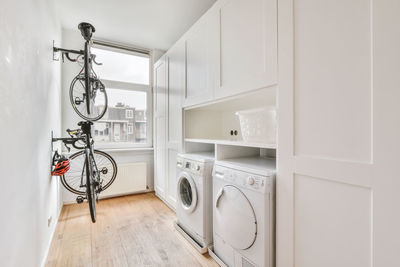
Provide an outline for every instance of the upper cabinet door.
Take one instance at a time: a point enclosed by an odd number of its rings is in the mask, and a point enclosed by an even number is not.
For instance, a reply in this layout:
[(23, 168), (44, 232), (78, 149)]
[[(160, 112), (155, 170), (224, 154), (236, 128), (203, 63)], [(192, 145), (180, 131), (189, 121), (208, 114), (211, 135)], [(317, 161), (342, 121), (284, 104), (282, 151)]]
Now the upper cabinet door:
[(277, 84), (277, 9), (276, 0), (223, 0), (219, 3), (220, 39), (219, 37), (220, 56), (219, 54), (220, 66), (219, 84), (215, 91), (215, 98), (224, 97)]
[(168, 146), (178, 151), (181, 147), (182, 139), (182, 102), (185, 89), (185, 44), (183, 41), (177, 43), (169, 50), (167, 54), (168, 66), (168, 113), (168, 131), (167, 136)]
[(214, 90), (215, 80), (214, 76), (215, 72), (215, 64), (217, 37), (214, 32), (218, 32), (218, 23), (217, 16), (207, 12), (188, 32), (184, 38), (185, 43), (186, 61), (186, 87), (184, 99), (184, 106), (189, 106), (205, 102), (214, 98), (213, 94)]

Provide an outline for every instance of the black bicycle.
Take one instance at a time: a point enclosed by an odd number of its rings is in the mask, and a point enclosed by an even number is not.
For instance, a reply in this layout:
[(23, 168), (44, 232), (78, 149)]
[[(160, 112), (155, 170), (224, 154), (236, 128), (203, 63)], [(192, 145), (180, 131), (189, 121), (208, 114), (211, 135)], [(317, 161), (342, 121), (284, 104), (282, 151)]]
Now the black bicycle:
[(68, 138), (53, 138), (53, 141), (62, 141), (70, 152), (69, 144), (75, 148), (81, 150), (69, 157), (70, 163), (70, 169), (60, 178), (64, 187), (73, 193), (78, 194), (77, 201), (78, 203), (82, 203), (86, 199), (88, 201), (92, 222), (96, 222), (96, 204), (99, 194), (110, 186), (115, 180), (117, 173), (117, 167), (116, 163), (112, 157), (106, 153), (101, 151), (95, 150), (93, 146), (94, 142), (92, 138), (91, 129), (93, 123), (90, 121), (82, 121), (77, 124), (81, 127), (80, 129), (72, 130), (67, 129), (67, 133), (71, 136)]
[[(55, 52), (62, 52), (63, 60), (65, 55), (67, 59), (73, 62), (77, 62), (82, 64), (82, 68), (76, 77), (71, 82), (69, 93), (70, 101), (75, 112), (82, 118), (86, 120), (93, 121), (101, 119), (107, 111), (108, 100), (104, 84), (102, 83), (93, 69), (93, 64), (102, 65), (101, 63), (96, 62), (96, 55), (92, 54), (90, 50), (92, 43), (92, 35), (95, 31), (95, 27), (88, 23), (83, 22), (78, 25), (78, 27), (85, 40), (84, 50), (73, 50), (53, 47)], [(70, 54), (78, 54), (76, 58), (71, 57)]]

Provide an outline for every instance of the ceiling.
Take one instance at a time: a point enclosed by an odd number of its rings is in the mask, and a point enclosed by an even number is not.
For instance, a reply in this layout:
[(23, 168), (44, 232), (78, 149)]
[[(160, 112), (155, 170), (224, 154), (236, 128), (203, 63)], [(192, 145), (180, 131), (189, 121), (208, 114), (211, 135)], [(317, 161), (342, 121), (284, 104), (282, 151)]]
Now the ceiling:
[(83, 21), (93, 24), (96, 28), (95, 37), (101, 39), (127, 44), (144, 48), (153, 49), (168, 50), (190, 27), (207, 10), (211, 7), (215, 0), (112, 0), (56, 0), (57, 12), (63, 27), (69, 29), (77, 29), (77, 25)]

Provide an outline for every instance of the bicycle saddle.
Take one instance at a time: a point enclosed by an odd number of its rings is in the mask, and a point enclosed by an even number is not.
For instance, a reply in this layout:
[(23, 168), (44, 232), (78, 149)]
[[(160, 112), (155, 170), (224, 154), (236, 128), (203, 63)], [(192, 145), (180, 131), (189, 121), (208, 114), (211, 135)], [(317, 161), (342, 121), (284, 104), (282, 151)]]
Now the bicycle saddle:
[(78, 28), (81, 32), (82, 35), (86, 41), (89, 41), (91, 39), (93, 31), (94, 33), (95, 31), (95, 27), (89, 23), (85, 22), (81, 22), (78, 26)]
[(87, 125), (93, 125), (93, 122), (89, 121), (80, 121), (79, 123), (78, 121), (78, 126)]

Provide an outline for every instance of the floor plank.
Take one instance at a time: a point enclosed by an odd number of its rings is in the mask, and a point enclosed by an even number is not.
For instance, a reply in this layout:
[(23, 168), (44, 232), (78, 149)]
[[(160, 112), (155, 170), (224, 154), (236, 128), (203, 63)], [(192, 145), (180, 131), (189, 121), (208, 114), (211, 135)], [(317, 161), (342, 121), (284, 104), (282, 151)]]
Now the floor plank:
[(178, 233), (172, 225), (176, 215), (169, 208), (152, 193), (141, 194), (109, 199), (99, 201), (97, 208), (97, 220), (96, 224), (91, 223), (87, 204), (76, 204), (64, 206), (57, 227), (49, 254), (46, 266), (51, 267), (78, 266), (106, 267), (155, 266), (180, 266), (199, 266), (214, 267), (219, 266), (207, 255), (201, 255)]

